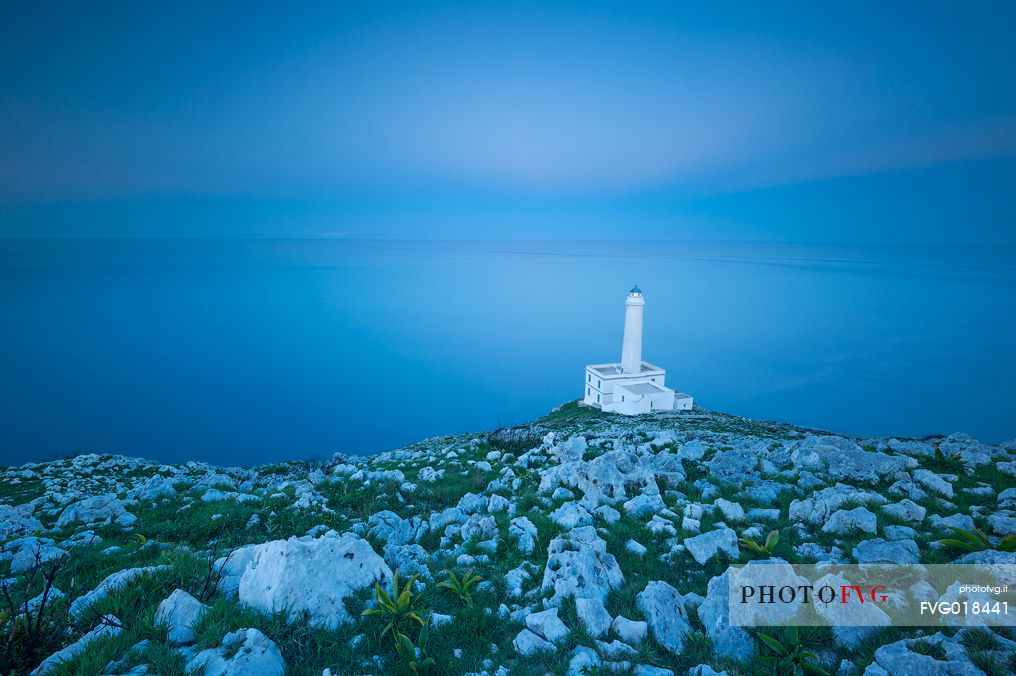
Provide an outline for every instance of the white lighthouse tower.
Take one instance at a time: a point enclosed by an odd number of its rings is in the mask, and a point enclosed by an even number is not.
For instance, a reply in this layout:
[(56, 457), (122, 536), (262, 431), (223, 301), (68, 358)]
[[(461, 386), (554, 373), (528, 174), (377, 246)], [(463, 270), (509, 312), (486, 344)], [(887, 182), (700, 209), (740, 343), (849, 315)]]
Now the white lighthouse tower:
[(636, 286), (630, 290), (625, 302), (625, 321), (620, 363), (612, 363), (587, 365), (585, 372), (585, 395), (582, 403), (607, 411), (631, 415), (660, 411), (691, 410), (694, 401), (690, 395), (677, 392), (665, 386), (665, 370), (642, 360), (642, 337), (645, 300), (641, 289)]
[(641, 354), (642, 350), (642, 337), (643, 315), (645, 302), (641, 291), (636, 285), (629, 293), (625, 303), (626, 307), (623, 342), (621, 358), (621, 367), (623, 372), (627, 374), (637, 374), (641, 372), (642, 364)]

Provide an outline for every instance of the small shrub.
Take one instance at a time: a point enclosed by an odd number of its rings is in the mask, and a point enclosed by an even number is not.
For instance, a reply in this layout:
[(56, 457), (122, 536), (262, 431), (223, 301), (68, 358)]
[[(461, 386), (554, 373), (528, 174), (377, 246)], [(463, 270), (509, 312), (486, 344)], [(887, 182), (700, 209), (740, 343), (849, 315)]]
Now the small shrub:
[(415, 622), (421, 625), (425, 624), (424, 619), (412, 608), (415, 601), (412, 590), (418, 576), (414, 575), (407, 580), (404, 587), (400, 589), (398, 571), (393, 576), (392, 590), (391, 594), (381, 589), (380, 584), (375, 583), (375, 598), (378, 608), (368, 608), (362, 611), (361, 616), (378, 616), (388, 621), (381, 634), (382, 637), (391, 631), (397, 650), (400, 639), (399, 635), (403, 633), (407, 624)]
[(811, 661), (817, 655), (813, 652), (806, 649), (799, 640), (797, 627), (788, 627), (785, 632), (783, 643), (770, 634), (758, 632), (757, 636), (773, 653), (775, 673), (799, 676), (807, 672), (814, 674), (829, 676), (827, 672)]
[(953, 526), (948, 526), (955, 537), (939, 540), (938, 544), (969, 552), (975, 552), (995, 549), (1009, 552), (1016, 551), (1016, 536), (1007, 536), (1000, 539), (997, 545), (992, 545), (987, 535), (980, 529), (968, 530)]
[(444, 572), (449, 579), (441, 582), (437, 586), (447, 589), (453, 592), (467, 605), (472, 605), (472, 590), (483, 578), (473, 574), (472, 567), (460, 576), (456, 576), (454, 572), (446, 569)]
[(742, 547), (756, 553), (766, 555), (770, 555), (778, 544), (780, 539), (780, 534), (779, 530), (773, 530), (768, 535), (764, 544), (761, 545), (752, 538), (747, 536), (740, 537), (738, 541)]
[(436, 665), (435, 660), (427, 654), (427, 646), (429, 635), (429, 617), (421, 625), (418, 637), (415, 645), (409, 637), (402, 633), (396, 633), (396, 651), (400, 658), (404, 670), (409, 674), (428, 674)]

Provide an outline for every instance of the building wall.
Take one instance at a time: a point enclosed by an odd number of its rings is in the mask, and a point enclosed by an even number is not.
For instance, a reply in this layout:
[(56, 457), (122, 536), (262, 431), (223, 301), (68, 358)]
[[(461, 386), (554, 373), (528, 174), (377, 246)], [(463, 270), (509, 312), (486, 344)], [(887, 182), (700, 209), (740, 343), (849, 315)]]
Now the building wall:
[(669, 411), (674, 409), (674, 393), (669, 391), (635, 397), (626, 394), (622, 394), (623, 390), (619, 390), (611, 404), (604, 406), (604, 410), (629, 415), (634, 415), (656, 411)]
[[(652, 376), (645, 375), (635, 376), (627, 374), (618, 374), (605, 377), (588, 366), (584, 373), (585, 378), (583, 386), (583, 402), (588, 405), (603, 408), (603, 410), (631, 415), (646, 413), (656, 410), (674, 410), (676, 406), (673, 391), (652, 395), (652, 407), (648, 398), (643, 405), (628, 399), (621, 403), (619, 393), (615, 398), (615, 386), (627, 382), (651, 382), (661, 387), (665, 387), (665, 370), (654, 371)], [(690, 410), (691, 406), (689, 401), (686, 405), (676, 410)]]

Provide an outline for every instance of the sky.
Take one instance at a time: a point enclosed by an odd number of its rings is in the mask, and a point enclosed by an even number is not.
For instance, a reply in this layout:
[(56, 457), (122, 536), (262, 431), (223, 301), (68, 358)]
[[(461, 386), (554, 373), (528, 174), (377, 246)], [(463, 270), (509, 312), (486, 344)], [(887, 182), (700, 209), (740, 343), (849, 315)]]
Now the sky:
[(729, 3), (709, 7), (671, 3), (4, 3), (0, 18), (0, 237), (305, 237), (407, 239), (591, 239), (1016, 243), (1012, 195), (1016, 189), (1016, 9), (1013, 3)]

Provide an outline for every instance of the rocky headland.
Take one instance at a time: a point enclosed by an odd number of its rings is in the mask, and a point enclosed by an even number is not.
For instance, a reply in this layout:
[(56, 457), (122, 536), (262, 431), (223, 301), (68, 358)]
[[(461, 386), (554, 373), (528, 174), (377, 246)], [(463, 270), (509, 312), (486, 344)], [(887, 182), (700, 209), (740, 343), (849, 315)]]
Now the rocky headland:
[[(171, 466), (123, 456), (85, 455), (0, 470), (0, 672), (43, 674), (546, 674), (761, 674), (795, 670), (757, 631), (728, 624), (725, 570), (730, 563), (773, 559), (787, 562), (1016, 563), (1009, 536), (1016, 535), (1016, 442), (985, 444), (963, 434), (923, 439), (857, 439), (704, 411), (624, 418), (571, 403), (528, 425), (485, 433), (436, 438), (374, 456), (227, 469), (197, 462)], [(781, 647), (811, 668), (850, 676), (1010, 673), (1016, 671), (1016, 632), (1003, 628), (818, 627), (774, 634)], [(972, 535), (969, 548), (939, 542), (960, 532)]]

